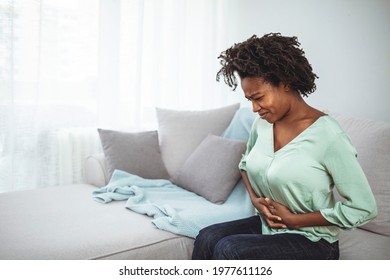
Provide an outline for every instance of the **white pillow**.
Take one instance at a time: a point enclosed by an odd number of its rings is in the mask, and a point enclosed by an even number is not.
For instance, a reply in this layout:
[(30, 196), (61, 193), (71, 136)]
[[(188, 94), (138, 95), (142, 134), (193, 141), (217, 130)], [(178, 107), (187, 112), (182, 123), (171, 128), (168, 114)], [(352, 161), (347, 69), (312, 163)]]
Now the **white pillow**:
[(160, 108), (156, 108), (158, 124), (158, 132), (162, 157), (168, 173), (172, 176), (185, 161), (189, 156), (207, 136), (208, 134), (221, 135), (230, 123), (235, 113), (240, 108), (240, 103), (231, 105), (215, 109), (199, 111), (180, 111)]

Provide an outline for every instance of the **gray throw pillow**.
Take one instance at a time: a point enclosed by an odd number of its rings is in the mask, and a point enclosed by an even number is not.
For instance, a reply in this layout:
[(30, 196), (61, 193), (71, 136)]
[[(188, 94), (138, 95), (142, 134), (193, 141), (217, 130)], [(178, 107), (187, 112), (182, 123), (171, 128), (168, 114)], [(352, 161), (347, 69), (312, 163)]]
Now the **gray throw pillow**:
[(213, 135), (208, 135), (195, 150), (173, 176), (170, 180), (175, 184), (183, 188), (193, 192), (216, 204), (223, 204), (230, 194), (241, 176), (238, 166), (240, 160), (246, 148), (246, 142), (239, 140), (229, 139)]
[(102, 129), (98, 129), (99, 134), (103, 150), (106, 160), (109, 178), (111, 178), (113, 171), (116, 169), (131, 173), (147, 179), (168, 179), (169, 175), (162, 160), (159, 144), (157, 131), (149, 131), (133, 133), (129, 132), (124, 132)]

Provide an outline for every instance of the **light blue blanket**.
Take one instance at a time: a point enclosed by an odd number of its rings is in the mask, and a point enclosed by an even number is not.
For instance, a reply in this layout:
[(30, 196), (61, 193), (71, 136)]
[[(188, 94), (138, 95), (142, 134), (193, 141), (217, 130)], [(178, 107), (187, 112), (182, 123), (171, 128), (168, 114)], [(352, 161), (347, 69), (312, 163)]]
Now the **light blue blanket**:
[(93, 192), (93, 198), (97, 201), (103, 203), (108, 203), (114, 200), (127, 200), (125, 207), (135, 212), (153, 217), (152, 223), (158, 228), (178, 234), (194, 238), (196, 237), (200, 229), (212, 224), (251, 216), (255, 213), (242, 180), (240, 180), (224, 204), (218, 205), (210, 202), (202, 197), (197, 195), (169, 182), (171, 181), (160, 179), (146, 179), (123, 171), (115, 170), (111, 179), (108, 185)]

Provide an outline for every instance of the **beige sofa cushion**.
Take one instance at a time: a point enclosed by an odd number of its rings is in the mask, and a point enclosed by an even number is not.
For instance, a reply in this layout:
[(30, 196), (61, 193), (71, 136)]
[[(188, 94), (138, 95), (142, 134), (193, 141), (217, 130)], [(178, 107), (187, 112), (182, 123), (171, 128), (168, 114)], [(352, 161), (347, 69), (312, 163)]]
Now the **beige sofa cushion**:
[[(155, 228), (152, 223), (150, 217), (136, 213), (125, 208), (125, 201), (116, 201), (109, 204), (101, 204), (93, 200), (92, 193), (96, 188), (89, 185), (69, 185), (58, 187), (53, 187), (24, 191), (6, 193), (0, 194), (0, 259), (49, 260), (55, 259), (64, 260), (91, 259), (189, 259), (193, 248), (193, 239), (175, 234)], [(20, 204), (24, 207), (16, 207)]]
[(367, 230), (385, 235), (390, 236), (390, 151), (390, 123), (370, 120), (365, 120), (347, 117), (336, 114), (332, 114), (335, 118), (350, 137), (358, 152), (358, 159), (366, 175), (376, 199), (378, 210), (378, 215), (373, 221), (361, 227)]
[(390, 260), (390, 237), (365, 230), (361, 229), (357, 229), (353, 230), (349, 230), (347, 231), (341, 230), (339, 238), (340, 254), (340, 260), (345, 260), (349, 259), (356, 260)]

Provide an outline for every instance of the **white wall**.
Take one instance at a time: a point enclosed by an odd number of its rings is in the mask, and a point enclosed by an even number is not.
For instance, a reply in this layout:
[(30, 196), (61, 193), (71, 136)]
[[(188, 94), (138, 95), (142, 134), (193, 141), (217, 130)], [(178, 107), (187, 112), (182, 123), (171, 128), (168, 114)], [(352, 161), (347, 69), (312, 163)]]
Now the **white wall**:
[(261, 35), (271, 32), (279, 32), (283, 35), (297, 36), (315, 72), (320, 77), (317, 81), (317, 90), (306, 101), (317, 108), (345, 114), (351, 116), (390, 121), (390, 88), (388, 75), (390, 75), (390, 0), (258, 0), (227, 0), (228, 16), (232, 19), (227, 27), (228, 37), (227, 47), (236, 42), (242, 41), (254, 34)]

